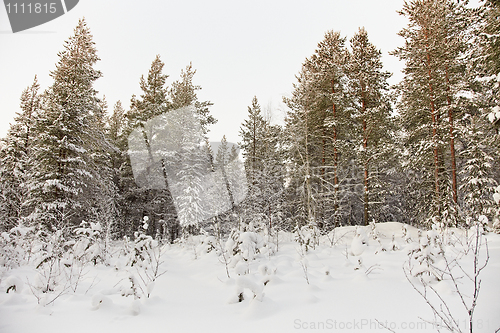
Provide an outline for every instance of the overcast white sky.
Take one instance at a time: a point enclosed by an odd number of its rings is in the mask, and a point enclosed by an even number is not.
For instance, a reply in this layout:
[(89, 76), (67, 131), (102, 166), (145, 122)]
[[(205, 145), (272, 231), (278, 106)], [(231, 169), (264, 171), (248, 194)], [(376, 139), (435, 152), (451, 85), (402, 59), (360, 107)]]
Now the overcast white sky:
[(370, 39), (384, 54), (383, 59), (386, 69), (394, 73), (391, 84), (400, 79), (402, 66), (396, 58), (386, 54), (404, 42), (396, 33), (406, 25), (406, 20), (395, 12), (403, 6), (404, 0), (310, 0), (306, 1), (274, 0), (222, 0), (142, 1), (120, 0), (81, 0), (75, 8), (63, 16), (45, 24), (20, 33), (12, 34), (4, 6), (0, 6), (0, 137), (4, 137), (19, 107), (19, 97), (37, 73), (42, 90), (51, 84), (50, 71), (54, 69), (64, 41), (71, 36), (79, 18), (85, 17), (93, 35), (101, 61), (95, 66), (104, 73), (95, 85), (101, 95), (105, 95), (110, 109), (118, 99), (128, 108), (132, 94), (140, 94), (139, 79), (142, 74), (146, 75), (156, 54), (160, 54), (165, 63), (164, 72), (169, 75), (169, 83), (178, 78), (181, 70), (191, 61), (197, 72), (194, 83), (203, 86), (198, 98), (213, 101), (212, 113), (220, 122), (211, 128), (210, 139), (218, 142), (224, 133), (230, 142), (239, 142), (239, 128), (246, 115), (253, 96), (257, 96), (262, 107), (271, 109), (277, 122), (282, 116), (285, 108), (281, 101), (282, 97), (290, 94), (295, 78), (305, 58), (311, 56), (327, 30), (334, 30), (349, 38), (362, 26), (367, 29)]

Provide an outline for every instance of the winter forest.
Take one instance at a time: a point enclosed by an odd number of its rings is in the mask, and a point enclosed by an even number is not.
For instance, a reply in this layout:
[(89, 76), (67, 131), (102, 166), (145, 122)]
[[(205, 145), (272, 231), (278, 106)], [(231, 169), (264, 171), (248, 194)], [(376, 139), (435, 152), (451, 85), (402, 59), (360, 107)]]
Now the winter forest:
[(110, 107), (93, 85), (103, 74), (95, 68), (100, 58), (90, 28), (82, 18), (58, 54), (58, 62), (50, 75), (53, 83), (42, 92), (36, 77), (20, 95), (20, 109), (0, 147), (0, 332), (52, 332), (55, 324), (63, 330), (124, 332), (156, 327), (179, 332), (201, 331), (211, 324), (217, 331), (269, 331), (336, 330), (408, 332), (499, 332), (500, 211), (500, 3), (492, 0), (482, 1), (477, 9), (457, 0), (407, 0), (399, 11), (409, 22), (399, 33), (405, 43), (390, 53), (404, 64), (403, 79), (393, 87), (386, 82), (392, 74), (384, 70), (381, 53), (363, 27), (351, 37), (328, 30), (299, 68), (291, 95), (282, 99), (288, 108), (283, 125), (273, 124), (255, 96), (249, 103), (237, 146), (222, 137), (220, 143), (210, 143), (207, 134), (216, 120), (210, 113), (211, 102), (197, 99), (196, 71), (190, 63), (169, 86), (160, 54), (138, 81), (142, 94), (132, 96), (127, 110), (120, 101)]

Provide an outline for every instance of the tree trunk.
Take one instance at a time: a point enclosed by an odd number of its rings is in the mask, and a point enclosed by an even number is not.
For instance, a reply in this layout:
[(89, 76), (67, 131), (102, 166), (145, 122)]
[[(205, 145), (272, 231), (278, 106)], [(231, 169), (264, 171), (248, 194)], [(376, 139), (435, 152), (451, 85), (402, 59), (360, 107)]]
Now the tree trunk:
[(365, 86), (363, 82), (361, 82), (362, 106), (362, 111), (363, 119), (362, 123), (363, 129), (363, 145), (365, 157), (364, 162), (364, 225), (368, 225), (369, 213), (369, 206), (368, 199), (369, 201), (368, 186), (369, 186), (368, 179), (368, 160), (367, 156), (368, 138), (367, 126), (366, 115), (366, 97)]
[(434, 147), (433, 151), (434, 155), (434, 162), (435, 168), (434, 172), (435, 182), (435, 194), (438, 206), (438, 214), (440, 210), (440, 202), (439, 204), (440, 197), (439, 174), (439, 154), (437, 132), (437, 126), (438, 116), (436, 113), (434, 92), (432, 82), (432, 73), (430, 64), (431, 58), (428, 48), (429, 48), (428, 41), (428, 31), (426, 27), (425, 31), (425, 35), (427, 51), (426, 50), (427, 65), (429, 85), (429, 96), (431, 112), (432, 126), (432, 138), (434, 143)]
[(457, 189), (457, 180), (456, 169), (457, 171), (456, 162), (455, 150), (454, 141), (454, 132), (453, 115), (452, 104), (450, 94), (450, 84), (448, 66), (446, 66), (446, 70), (447, 94), (448, 112), (450, 128), (450, 146), (452, 173), (452, 183), (453, 199), (455, 204), (457, 204), (457, 196), (458, 198)]
[[(338, 161), (337, 138), (337, 127), (336, 123), (335, 123), (333, 127), (333, 136), (334, 158), (334, 184), (335, 202), (334, 209), (336, 214), (337, 212), (339, 207), (338, 202), (338, 192), (339, 188), (338, 179)], [(336, 122), (336, 108), (335, 102), (332, 102), (332, 110), (334, 122)], [(331, 82), (332, 88), (332, 98), (335, 93), (334, 83), (334, 80), (332, 78)]]

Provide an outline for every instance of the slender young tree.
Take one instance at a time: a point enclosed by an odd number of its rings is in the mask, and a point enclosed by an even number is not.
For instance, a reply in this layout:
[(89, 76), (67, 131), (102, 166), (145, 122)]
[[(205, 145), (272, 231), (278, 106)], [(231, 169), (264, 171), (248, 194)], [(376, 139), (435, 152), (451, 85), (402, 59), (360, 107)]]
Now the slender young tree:
[(492, 177), (491, 169), (494, 162), (494, 158), (485, 149), (488, 143), (489, 139), (485, 132), (489, 126), (484, 117), (477, 116), (473, 116), (470, 121), (470, 125), (462, 129), (467, 132), (463, 135), (467, 138), (466, 147), (460, 154), (465, 160), (464, 166), (461, 171), (463, 178), (463, 184), (460, 189), (465, 193), (464, 202), (464, 210), (469, 218), (466, 222), (468, 227), (470, 227), (480, 220), (480, 216), (484, 215), (492, 218), (495, 214), (495, 205), (492, 196), (498, 183)]
[(289, 108), (285, 118), (284, 142), (286, 142), (287, 159), (289, 162), (289, 175), (291, 186), (289, 186), (286, 195), (288, 207), (288, 213), (295, 226), (300, 226), (306, 223), (314, 223), (315, 219), (315, 207), (311, 182), (312, 175), (311, 168), (312, 148), (310, 143), (312, 134), (310, 123), (311, 112), (312, 94), (311, 83), (312, 77), (303, 65), (301, 72), (296, 77), (298, 82), (294, 84), (294, 88), (291, 98), (284, 98), (284, 102)]
[(244, 164), (248, 187), (248, 194), (245, 203), (245, 212), (244, 216), (249, 220), (245, 222), (253, 221), (260, 223), (262, 220), (262, 210), (260, 198), (260, 183), (263, 166), (264, 150), (263, 134), (266, 124), (262, 114), (261, 108), (255, 95), (252, 100), (252, 104), (248, 108), (248, 118), (246, 118), (240, 128), (240, 136), (242, 141), (238, 144), (242, 150), (244, 158)]
[(234, 211), (235, 207), (235, 200), (232, 187), (231, 180), (228, 176), (228, 169), (231, 158), (229, 148), (227, 144), (227, 140), (225, 134), (221, 140), (221, 144), (218, 149), (214, 164), (215, 168), (221, 171), (222, 180), (227, 192), (227, 196), (229, 201), (231, 210)]

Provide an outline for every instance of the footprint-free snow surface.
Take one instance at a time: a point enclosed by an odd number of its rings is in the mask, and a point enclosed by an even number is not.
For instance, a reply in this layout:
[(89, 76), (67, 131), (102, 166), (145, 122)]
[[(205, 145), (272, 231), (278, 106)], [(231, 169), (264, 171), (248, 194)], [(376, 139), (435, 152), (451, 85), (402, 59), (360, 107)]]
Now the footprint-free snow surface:
[[(407, 267), (411, 253), (431, 254), (430, 245), (426, 247), (428, 232), (398, 223), (380, 223), (375, 226), (376, 237), (371, 227), (342, 227), (327, 235), (320, 236), (319, 244), (300, 245), (294, 233), (280, 233), (279, 238), (259, 235), (263, 239), (268, 239), (267, 246), (257, 246), (258, 240), (254, 240), (253, 254), (245, 253), (237, 254), (221, 251), (227, 244), (206, 241), (207, 236), (197, 236), (178, 244), (164, 245), (160, 270), (163, 274), (147, 290), (136, 290), (136, 295), (122, 292), (131, 285), (130, 275), (140, 278), (138, 268), (127, 264), (121, 256), (120, 243), (116, 243), (106, 265), (89, 263), (84, 266), (78, 284), (59, 294), (51, 293), (35, 297), (34, 283), (39, 272), (30, 264), (2, 271), (0, 286), (0, 333), (109, 332), (316, 332), (320, 331), (371, 332), (436, 332), (436, 320), (429, 305), (415, 289), (423, 291), (421, 277), (428, 287), (429, 303), (439, 305), (439, 300), (430, 287), (443, 299), (463, 332), (467, 331), (468, 315), (462, 302), (471, 303), (474, 290), (472, 281), (465, 274), (473, 275), (474, 252), (468, 249), (466, 232), (462, 230), (449, 231), (442, 240), (450, 266), (455, 264), (454, 277), (461, 294), (449, 276), (434, 277), (418, 259), (412, 259), (412, 271)], [(486, 257), (486, 239), (489, 252), (489, 263), (479, 276), (482, 281), (474, 319), (474, 332), (493, 332), (500, 327), (500, 235), (489, 233), (484, 236), (479, 260), (482, 264)], [(432, 267), (446, 269), (445, 260), (437, 253)], [(239, 237), (240, 243), (252, 242), (251, 234)], [(139, 281), (136, 287), (149, 287)]]

